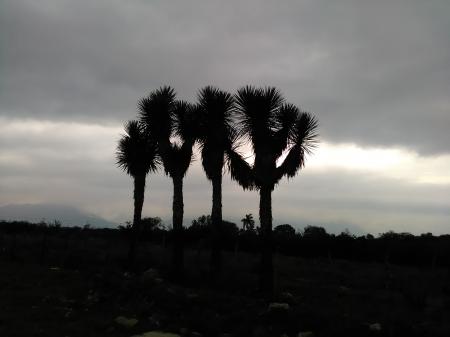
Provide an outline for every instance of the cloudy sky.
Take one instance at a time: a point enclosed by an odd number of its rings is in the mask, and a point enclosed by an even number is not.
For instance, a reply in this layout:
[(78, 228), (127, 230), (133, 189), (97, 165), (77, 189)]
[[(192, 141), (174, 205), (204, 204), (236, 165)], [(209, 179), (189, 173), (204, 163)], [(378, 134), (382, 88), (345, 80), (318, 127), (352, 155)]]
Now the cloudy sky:
[[(274, 224), (289, 223), (300, 229), (308, 224), (321, 225), (333, 232), (348, 228), (352, 231), (379, 233), (392, 229), (396, 231), (450, 233), (450, 0), (340, 0), (243, 1), (89, 0), (0, 0), (0, 206), (10, 204), (52, 204), (69, 205), (119, 223), (132, 217), (131, 179), (115, 167), (114, 151), (125, 121), (135, 117), (137, 100), (162, 85), (169, 84), (177, 90), (179, 98), (195, 101), (199, 87), (214, 85), (232, 92), (246, 84), (275, 86), (283, 92), (287, 100), (314, 114), (320, 122), (320, 147), (295, 179), (281, 183), (273, 195)], [(185, 180), (185, 223), (210, 210), (210, 188), (197, 159)], [(172, 186), (169, 179), (161, 174), (148, 176), (144, 215), (161, 217), (170, 223)], [(255, 192), (244, 192), (225, 176), (224, 193), (224, 217), (238, 222), (247, 212), (257, 215), (258, 196)]]

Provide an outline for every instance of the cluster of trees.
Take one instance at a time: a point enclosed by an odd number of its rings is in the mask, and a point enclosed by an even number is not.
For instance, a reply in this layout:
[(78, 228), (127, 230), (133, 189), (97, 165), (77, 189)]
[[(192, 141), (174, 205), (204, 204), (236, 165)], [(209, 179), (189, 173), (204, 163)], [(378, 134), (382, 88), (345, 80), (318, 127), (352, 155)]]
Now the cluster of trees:
[[(222, 177), (226, 167), (233, 180), (246, 189), (259, 190), (260, 202), (259, 211), (262, 265), (261, 272), (261, 288), (269, 297), (273, 292), (272, 227), (271, 195), (275, 187), (283, 177), (293, 177), (305, 163), (305, 154), (310, 153), (317, 143), (317, 121), (313, 116), (286, 102), (280, 92), (273, 87), (259, 88), (248, 86), (241, 88), (234, 95), (209, 85), (199, 91), (197, 102), (193, 103), (177, 100), (175, 92), (171, 87), (166, 86), (153, 91), (138, 102), (138, 120), (128, 122), (125, 126), (125, 133), (119, 142), (117, 152), (117, 165), (134, 178), (134, 202), (133, 233), (128, 256), (129, 264), (133, 265), (139, 233), (144, 196), (146, 175), (157, 171), (162, 167), (173, 183), (172, 225), (173, 229), (173, 270), (176, 275), (183, 276), (183, 214), (184, 210), (183, 189), (183, 180), (192, 161), (194, 144), (199, 144), (202, 165), (207, 178), (212, 184), (211, 231), (211, 270), (214, 278), (221, 272), (222, 256), (220, 250), (222, 215)], [(248, 144), (253, 151), (254, 162), (249, 164), (238, 150), (242, 144)], [(276, 165), (282, 156), (286, 156), (280, 165)]]
[[(435, 236), (430, 233), (415, 235), (408, 233), (398, 233), (391, 231), (374, 236), (370, 234), (357, 236), (347, 231), (337, 234), (331, 234), (326, 232), (325, 228), (317, 226), (307, 226), (301, 231), (295, 230), (289, 223), (273, 227), (273, 249), (277, 254), (308, 258), (323, 258), (332, 263), (337, 259), (341, 259), (371, 263), (398, 264), (431, 268), (438, 267), (450, 267), (450, 235)], [(19, 243), (30, 244), (30, 239), (20, 240), (22, 235), (41, 238), (41, 248), (51, 244), (46, 238), (54, 238), (53, 242), (57, 246), (58, 239), (63, 242), (62, 247), (68, 247), (68, 241), (86, 240), (88, 238), (99, 238), (109, 240), (127, 240), (132, 232), (132, 223), (128, 222), (117, 229), (109, 228), (96, 228), (88, 225), (71, 227), (66, 227), (58, 221), (50, 222), (30, 223), (22, 221), (0, 221), (0, 255), (7, 251), (14, 255), (14, 248), (18, 251), (24, 249)], [(256, 225), (251, 214), (247, 214), (241, 221), (241, 227), (230, 221), (222, 221), (220, 248), (231, 253), (235, 256), (239, 252), (257, 253), (261, 250), (260, 227)], [(200, 252), (211, 249), (211, 231), (212, 223), (210, 215), (202, 215), (191, 222), (191, 224), (183, 229), (183, 241), (185, 246)], [(166, 246), (173, 244), (173, 231), (166, 226), (160, 218), (150, 217), (141, 219), (140, 240)]]
[[(371, 263), (396, 264), (426, 267), (450, 267), (450, 235), (435, 236), (430, 233), (415, 235), (408, 233), (398, 233), (390, 231), (376, 235), (369, 234), (357, 236), (346, 230), (338, 234), (328, 233), (325, 228), (318, 226), (307, 226), (302, 230), (297, 230), (289, 224), (283, 224), (274, 227), (272, 244), (275, 252), (282, 255), (310, 258), (323, 258), (329, 260), (332, 264), (336, 259), (341, 259)], [(260, 251), (261, 247), (260, 235), (262, 230), (256, 226), (251, 214), (247, 214), (241, 221), (241, 227), (232, 222), (224, 220), (222, 224), (222, 239), (220, 244), (222, 249), (233, 253), (242, 252), (254, 253)], [(211, 216), (203, 215), (192, 221), (190, 226), (184, 228), (184, 240), (186, 245), (193, 249), (208, 249), (211, 243), (208, 239), (210, 235), (211, 225)], [(143, 218), (142, 223), (142, 240), (163, 244), (171, 241), (171, 231), (166, 228), (160, 218)], [(131, 224), (126, 227), (122, 227), (122, 231), (131, 231)]]

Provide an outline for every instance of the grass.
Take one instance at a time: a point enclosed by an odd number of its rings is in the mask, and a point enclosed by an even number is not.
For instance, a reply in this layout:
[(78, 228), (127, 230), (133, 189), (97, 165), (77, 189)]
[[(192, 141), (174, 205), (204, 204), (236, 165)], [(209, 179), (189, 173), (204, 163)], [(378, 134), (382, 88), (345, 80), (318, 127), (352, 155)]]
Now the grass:
[[(208, 337), (228, 333), (232, 336), (296, 336), (301, 331), (312, 331), (315, 336), (450, 336), (450, 279), (448, 270), (393, 266), (375, 263), (361, 263), (339, 260), (295, 258), (275, 255), (275, 270), (278, 301), (290, 303), (287, 311), (268, 311), (268, 304), (260, 298), (257, 287), (259, 256), (245, 253), (225, 253), (224, 274), (214, 286), (208, 279), (209, 252), (202, 250), (186, 250), (186, 277), (182, 283), (169, 277), (170, 250), (158, 245), (143, 244), (140, 249), (139, 272), (127, 273), (123, 268), (123, 259), (126, 254), (126, 243), (116, 238), (86, 237), (71, 238), (49, 237), (21, 234), (13, 241), (12, 236), (4, 236), (0, 243), (0, 336), (71, 336), (130, 336), (155, 329), (195, 336), (194, 332)], [(119, 316), (138, 319), (138, 323), (129, 329), (121, 326), (113, 321)], [(145, 274), (148, 268), (157, 269), (159, 276)], [(381, 331), (370, 330), (370, 324), (380, 323)]]

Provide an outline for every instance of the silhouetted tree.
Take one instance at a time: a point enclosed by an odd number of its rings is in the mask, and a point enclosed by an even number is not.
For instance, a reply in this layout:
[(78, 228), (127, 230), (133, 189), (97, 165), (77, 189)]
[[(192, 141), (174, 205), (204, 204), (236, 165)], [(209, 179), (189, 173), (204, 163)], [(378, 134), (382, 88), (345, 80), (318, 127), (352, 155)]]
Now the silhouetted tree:
[(128, 254), (128, 264), (130, 268), (133, 266), (136, 254), (138, 236), (139, 234), (142, 210), (144, 199), (145, 184), (146, 176), (149, 172), (156, 172), (160, 163), (155, 144), (147, 130), (137, 121), (129, 121), (125, 126), (125, 133), (119, 141), (116, 154), (117, 161), (117, 165), (133, 178), (134, 182), (134, 211), (132, 228), (132, 232)]
[(250, 212), (250, 214), (246, 214), (245, 216), (241, 221), (243, 225), (243, 229), (244, 231), (248, 230), (253, 231), (255, 230), (255, 222), (253, 218), (253, 216)]
[(287, 224), (283, 224), (275, 227), (273, 231), (274, 231), (274, 233), (286, 236), (291, 236), (295, 235), (295, 230), (291, 225)]
[(235, 133), (232, 124), (232, 117), (234, 101), (232, 95), (226, 92), (210, 86), (208, 86), (200, 90), (198, 97), (199, 102), (200, 124), (198, 139), (200, 146), (202, 161), (202, 165), (207, 178), (212, 183), (211, 238), (211, 257), (210, 264), (213, 277), (217, 276), (221, 269), (222, 263), (221, 247), (222, 211), (222, 179), (225, 156), (227, 149), (231, 148), (235, 137)]
[(201, 216), (200, 216), (196, 219), (192, 220), (191, 225), (192, 228), (201, 227), (210, 227), (211, 225), (211, 216), (209, 215), (203, 215)]
[[(305, 164), (305, 153), (310, 153), (317, 143), (317, 120), (308, 113), (300, 111), (297, 107), (291, 104), (285, 104), (282, 96), (279, 91), (272, 87), (258, 88), (247, 86), (239, 89), (235, 97), (237, 117), (237, 127), (240, 135), (249, 141), (255, 156), (253, 165), (249, 165), (236, 151), (229, 151), (230, 167), (232, 178), (240, 183), (243, 188), (256, 188), (260, 195), (260, 204), (259, 211), (262, 239), (262, 261), (261, 288), (270, 298), (273, 294), (272, 223), (271, 194), (278, 182), (285, 176), (289, 178), (295, 176), (297, 172)], [(277, 161), (286, 153), (285, 159), (277, 167)]]
[(305, 238), (318, 239), (323, 239), (328, 237), (328, 233), (326, 232), (325, 228), (318, 226), (313, 226), (309, 225), (305, 227), (303, 231), (303, 237)]
[(170, 176), (173, 182), (173, 262), (174, 272), (180, 277), (183, 271), (184, 262), (183, 241), (182, 237), (183, 231), (183, 215), (184, 211), (183, 196), (183, 179), (192, 161), (193, 153), (192, 149), (195, 142), (196, 131), (194, 119), (194, 107), (187, 102), (175, 100), (175, 91), (170, 87), (166, 86), (152, 92), (146, 97), (140, 100), (139, 105), (140, 118), (147, 128), (156, 139), (158, 151), (163, 164), (165, 173)]
[(164, 225), (161, 218), (159, 217), (146, 217), (141, 219), (141, 224), (142, 228), (150, 232), (156, 229), (160, 229), (164, 228)]

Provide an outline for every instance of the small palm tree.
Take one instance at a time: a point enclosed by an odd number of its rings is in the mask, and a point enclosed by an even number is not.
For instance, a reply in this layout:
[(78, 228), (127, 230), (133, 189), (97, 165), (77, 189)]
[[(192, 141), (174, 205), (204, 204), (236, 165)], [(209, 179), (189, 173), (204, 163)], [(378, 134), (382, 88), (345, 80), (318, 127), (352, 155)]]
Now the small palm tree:
[(146, 97), (140, 100), (139, 105), (140, 118), (142, 122), (154, 137), (157, 143), (158, 152), (161, 158), (164, 168), (165, 173), (170, 176), (173, 182), (173, 256), (173, 264), (175, 275), (182, 277), (184, 263), (183, 234), (183, 215), (184, 211), (183, 196), (183, 179), (191, 163), (193, 156), (193, 146), (195, 142), (195, 125), (197, 124), (194, 120), (194, 106), (186, 102), (175, 100), (175, 91), (170, 87), (166, 86), (152, 92)]
[[(316, 131), (318, 124), (316, 119), (308, 113), (300, 111), (297, 107), (291, 104), (286, 104), (280, 92), (273, 87), (259, 88), (248, 86), (239, 89), (235, 97), (236, 104), (237, 124), (239, 135), (250, 142), (255, 157), (253, 165), (248, 164), (245, 160), (234, 151), (229, 151), (230, 167), (232, 178), (239, 182), (244, 188), (254, 188), (258, 190), (260, 195), (259, 213), (262, 242), (262, 255), (261, 288), (270, 298), (273, 294), (272, 227), (272, 192), (282, 177), (293, 178), (301, 167), (305, 166), (305, 153), (311, 153), (317, 144), (317, 135)], [(286, 155), (281, 164), (277, 165), (278, 160)]]
[(243, 225), (243, 229), (244, 231), (248, 230), (253, 231), (255, 228), (255, 222), (252, 214), (246, 214), (245, 216), (241, 221)]
[(133, 178), (134, 182), (134, 212), (132, 228), (132, 232), (128, 254), (128, 267), (132, 268), (135, 260), (137, 247), (137, 242), (140, 230), (142, 210), (144, 199), (146, 176), (149, 172), (157, 172), (160, 162), (157, 154), (155, 142), (151, 139), (150, 135), (139, 122), (135, 120), (125, 123), (125, 133), (119, 141), (116, 153), (117, 165)]
[(211, 258), (210, 265), (214, 278), (220, 273), (222, 264), (221, 247), (222, 211), (222, 178), (226, 155), (226, 151), (231, 148), (235, 137), (235, 133), (232, 122), (232, 116), (234, 104), (233, 96), (226, 92), (210, 86), (208, 86), (200, 90), (198, 97), (200, 119), (198, 140), (200, 145), (202, 161), (202, 165), (207, 177), (212, 183), (212, 203), (211, 218), (212, 222), (211, 239)]

